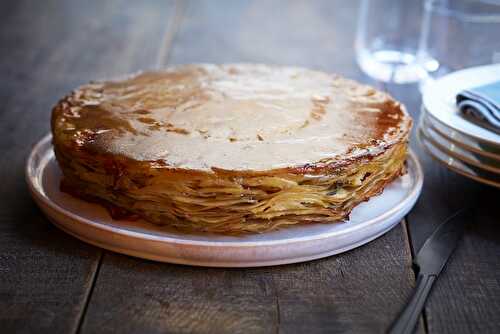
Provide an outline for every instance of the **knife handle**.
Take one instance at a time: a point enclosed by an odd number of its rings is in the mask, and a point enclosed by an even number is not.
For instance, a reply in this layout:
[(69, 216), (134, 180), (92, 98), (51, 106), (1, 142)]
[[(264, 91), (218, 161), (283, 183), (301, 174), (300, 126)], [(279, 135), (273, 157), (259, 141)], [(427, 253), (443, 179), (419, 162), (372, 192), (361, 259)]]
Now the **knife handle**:
[(417, 280), (416, 287), (412, 296), (407, 305), (392, 325), (388, 332), (390, 334), (409, 334), (413, 333), (414, 328), (418, 320), (424, 306), (426, 300), (436, 278), (436, 275), (425, 275), (419, 274)]

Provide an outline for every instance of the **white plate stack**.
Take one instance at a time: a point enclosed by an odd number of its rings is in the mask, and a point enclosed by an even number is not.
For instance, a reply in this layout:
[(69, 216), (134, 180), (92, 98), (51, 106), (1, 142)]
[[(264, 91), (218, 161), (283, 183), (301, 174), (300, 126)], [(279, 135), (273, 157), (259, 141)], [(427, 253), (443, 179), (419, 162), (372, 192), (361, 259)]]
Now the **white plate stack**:
[(422, 110), (417, 132), (420, 142), (427, 152), (436, 160), (456, 172), (477, 181), (500, 188), (500, 135), (492, 131), (475, 124), (462, 117), (456, 106), (456, 94), (463, 90), (500, 80), (500, 64), (496, 64), (467, 69), (449, 74), (425, 86), (423, 93), (423, 99)]

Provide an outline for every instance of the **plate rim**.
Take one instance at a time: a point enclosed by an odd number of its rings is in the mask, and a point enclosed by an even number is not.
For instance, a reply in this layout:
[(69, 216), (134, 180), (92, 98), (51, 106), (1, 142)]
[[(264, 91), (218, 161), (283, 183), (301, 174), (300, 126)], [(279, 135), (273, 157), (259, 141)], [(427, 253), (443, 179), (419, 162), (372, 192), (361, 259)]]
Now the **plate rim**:
[[(391, 230), (397, 224), (393, 224), (381, 230), (364, 240), (352, 242), (344, 247), (320, 251), (313, 254), (288, 257), (274, 257), (266, 259), (237, 261), (223, 260), (218, 259), (210, 261), (204, 260), (194, 259), (187, 257), (175, 257), (170, 254), (168, 255), (163, 254), (159, 255), (148, 251), (146, 256), (144, 252), (138, 251), (133, 249), (115, 246), (90, 239), (67, 228), (63, 225), (50, 218), (52, 224), (64, 232), (84, 242), (106, 250), (139, 258), (144, 259), (167, 263), (204, 267), (241, 268), (252, 268), (274, 266), (305, 262), (320, 259), (338, 254), (343, 253), (364, 245), (380, 237)], [(155, 242), (162, 242), (160, 241), (152, 241)]]
[[(495, 142), (487, 140), (472, 134), (462, 131), (458, 128), (456, 126), (450, 125), (444, 122), (438, 118), (428, 110), (422, 102), (421, 109), (421, 114), (425, 114), (434, 121), (440, 124), (443, 126), (455, 131), (461, 135), (468, 137), (472, 140), (473, 140), (484, 143), (489, 145), (496, 146), (500, 147), (500, 143)], [(478, 125), (473, 125), (476, 126)]]
[[(34, 146), (27, 159), (25, 167), (25, 178), (32, 196), (37, 200), (52, 209), (80, 223), (90, 225), (95, 228), (109, 232), (115, 233), (129, 237), (137, 238), (145, 240), (163, 242), (171, 244), (210, 247), (218, 248), (222, 246), (226, 248), (260, 247), (308, 242), (321, 240), (340, 235), (350, 234), (365, 227), (387, 219), (396, 213), (410, 203), (417, 200), (423, 185), (424, 175), (422, 167), (416, 155), (413, 151), (409, 150), (407, 161), (413, 165), (413, 169), (415, 176), (414, 185), (405, 198), (390, 210), (374, 218), (340, 231), (333, 231), (311, 236), (304, 236), (275, 240), (245, 241), (217, 241), (195, 240), (179, 239), (169, 236), (160, 236), (122, 229), (103, 223), (99, 223), (78, 215), (68, 210), (51, 200), (43, 190), (43, 185), (39, 185), (40, 190), (35, 184), (36, 174), (31, 172), (37, 170), (34, 166), (36, 157), (46, 144), (50, 146), (42, 156), (50, 156), (44, 160), (50, 160), (52, 152), (48, 151), (52, 149), (51, 143), (52, 135), (49, 133), (37, 142)], [(41, 160), (38, 164), (42, 164)]]
[[(438, 122), (441, 126), (445, 127), (459, 135), (464, 137), (468, 140), (477, 141), (476, 139), (470, 136), (463, 133), (459, 132), (452, 128), (448, 127), (439, 121), (431, 115), (423, 108), (422, 110), (420, 123), (425, 125), (433, 130), (442, 137), (462, 148), (467, 151), (473, 152), (478, 154), (495, 160), (500, 161), (500, 155), (487, 151), (481, 150), (466, 143), (460, 142), (457, 138), (453, 138), (439, 129), (437, 127), (433, 122)], [(478, 142), (483, 142), (482, 140)]]
[[(444, 152), (430, 143), (428, 140), (422, 137), (419, 130), (418, 130), (416, 134), (418, 141), (425, 151), (429, 154), (432, 159), (447, 168), (454, 172), (478, 182), (491, 186), (498, 188), (500, 188), (500, 183), (494, 182), (476, 175), (471, 174), (465, 171), (454, 165), (444, 161), (438, 157), (430, 150), (428, 146), (431, 146), (445, 155), (454, 160), (461, 160), (448, 155)], [(460, 161), (464, 164), (466, 162)]]
[[(437, 141), (437, 139), (429, 132), (427, 128), (420, 126), (419, 127), (418, 131), (420, 131), (422, 136), (436, 148), (445, 154), (451, 157), (478, 168), (492, 173), (500, 175), (500, 169), (480, 162), (479, 161), (475, 161), (471, 158), (466, 156), (462, 153), (454, 151), (450, 148), (445, 146)], [(451, 142), (431, 128), (428, 129), (435, 132), (437, 137), (439, 136), (445, 141), (449, 143), (447, 144), (456, 145), (452, 142)], [(461, 146), (460, 150), (464, 150)]]

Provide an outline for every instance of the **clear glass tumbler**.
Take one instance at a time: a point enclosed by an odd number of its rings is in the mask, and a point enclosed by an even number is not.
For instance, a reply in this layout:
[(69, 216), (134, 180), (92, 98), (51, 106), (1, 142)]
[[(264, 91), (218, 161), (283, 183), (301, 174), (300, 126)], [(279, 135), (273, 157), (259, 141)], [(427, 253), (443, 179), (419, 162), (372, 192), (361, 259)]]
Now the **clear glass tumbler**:
[(419, 81), (427, 76), (426, 70), (422, 67), (422, 63), (418, 56), (419, 45), (421, 37), (422, 24), (423, 0), (408, 1), (396, 0), (362, 0), (358, 20), (357, 34), (355, 43), (357, 62), (364, 72), (375, 79), (383, 82), (406, 83)]
[(424, 5), (424, 10), (418, 57), (425, 60), (423, 64), (431, 78), (436, 78), (450, 72), (468, 67), (496, 63), (500, 63), (500, 0), (425, 0)]

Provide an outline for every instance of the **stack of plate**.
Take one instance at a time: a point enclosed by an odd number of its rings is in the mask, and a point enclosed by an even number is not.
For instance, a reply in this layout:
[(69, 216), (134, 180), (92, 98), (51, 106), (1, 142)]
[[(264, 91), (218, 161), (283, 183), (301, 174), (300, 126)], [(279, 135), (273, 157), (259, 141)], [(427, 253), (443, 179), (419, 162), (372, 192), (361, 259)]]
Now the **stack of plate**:
[(425, 86), (423, 93), (423, 99), (422, 110), (418, 128), (418, 137), (422, 145), (432, 157), (452, 170), (477, 181), (500, 188), (500, 135), (494, 132), (474, 124), (462, 117), (456, 107), (455, 97), (459, 91), (500, 80), (500, 64), (472, 68), (452, 73), (441, 78)]

